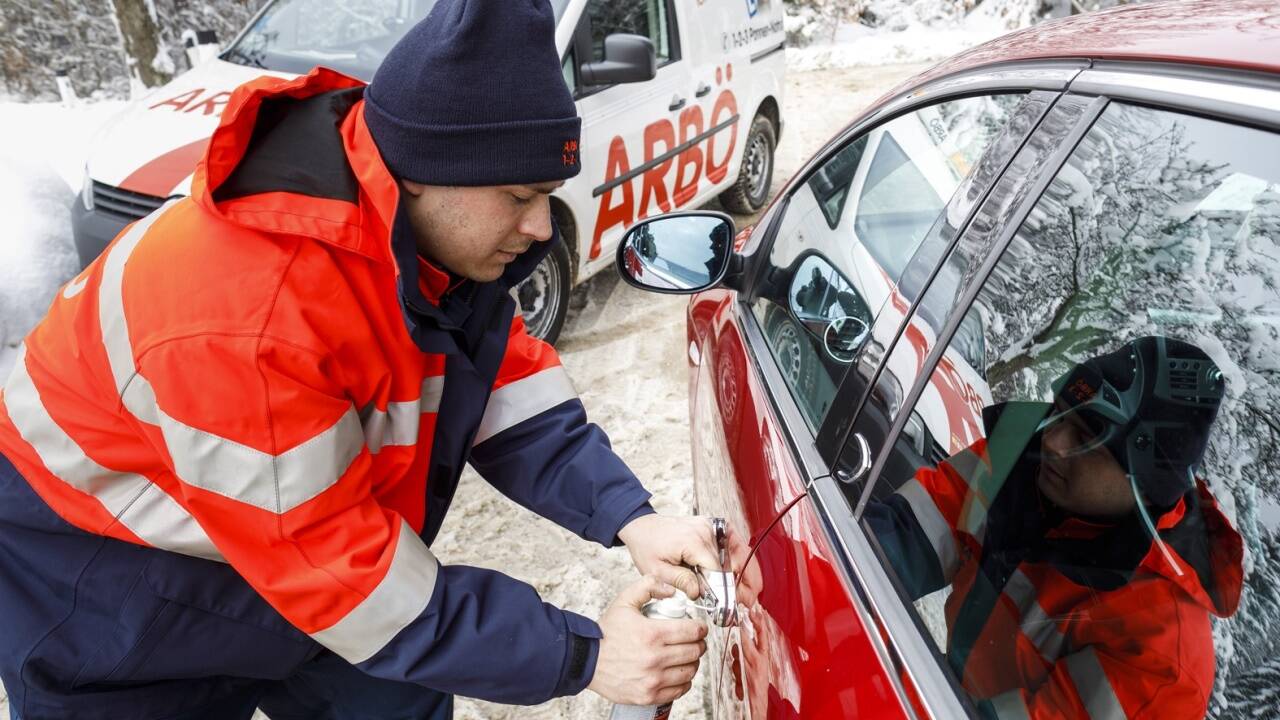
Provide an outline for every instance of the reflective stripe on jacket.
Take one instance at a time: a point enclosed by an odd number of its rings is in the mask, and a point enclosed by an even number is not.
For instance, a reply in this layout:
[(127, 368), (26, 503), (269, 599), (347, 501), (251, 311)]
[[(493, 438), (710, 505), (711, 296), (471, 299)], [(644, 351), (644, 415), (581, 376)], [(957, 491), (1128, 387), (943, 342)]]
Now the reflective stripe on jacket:
[(284, 618), (316, 641), (373, 674), (497, 701), (531, 703), (582, 690), (591, 672), (599, 629), (586, 618), (544, 604), (530, 586), (490, 571), (442, 565), (429, 549), (466, 461), (505, 495), (582, 536), (609, 546), (625, 521), (648, 510), (647, 494), (586, 415), (552, 347), (526, 335), (508, 290), (534, 268), (550, 243), (539, 243), (494, 283), (456, 283), (430, 266), (419, 268), (392, 177), (387, 172), (364, 124), (361, 83), (323, 68), (293, 80), (262, 78), (236, 89), (197, 171), (191, 198), (173, 201), (126, 229), (98, 259), (58, 294), (46, 318), (30, 333), (0, 397), (0, 448), (54, 512), (80, 529), (126, 541), (229, 563)]
[[(1172, 554), (1169, 562), (1153, 542), (1124, 581), (1090, 582), (1094, 568), (1017, 555), (1004, 573), (998, 569), (1003, 557), (992, 557), (990, 527), (1004, 483), (993, 471), (984, 439), (931, 468), (923, 468), (885, 501), (868, 505), (867, 519), (908, 592), (917, 598), (946, 587), (947, 658), (963, 685), (989, 718), (1203, 718), (1213, 686), (1215, 659), (1209, 614), (1229, 616), (1238, 603), (1242, 577), (1242, 542), (1202, 483), (1156, 523)], [(1069, 517), (1047, 531), (1050, 538), (1098, 537), (1102, 526)], [(1014, 475), (1010, 479), (1033, 483), (1032, 477)], [(1186, 549), (1202, 541), (1195, 553)], [(1099, 561), (1099, 578), (1107, 562)]]

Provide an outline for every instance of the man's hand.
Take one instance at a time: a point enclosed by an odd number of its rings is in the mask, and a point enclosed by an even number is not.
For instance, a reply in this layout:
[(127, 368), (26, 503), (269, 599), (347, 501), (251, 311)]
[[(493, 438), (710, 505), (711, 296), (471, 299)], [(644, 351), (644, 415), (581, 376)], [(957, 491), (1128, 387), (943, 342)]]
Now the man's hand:
[(655, 514), (648, 514), (631, 521), (618, 534), (620, 540), (626, 545), (637, 568), (642, 574), (651, 575), (682, 590), (691, 598), (699, 598), (700, 590), (696, 577), (688, 567), (695, 566), (721, 571), (711, 521), (704, 517), (672, 517)]
[(670, 597), (675, 589), (652, 576), (646, 576), (628, 586), (605, 611), (598, 622), (604, 636), (600, 641), (595, 671), (588, 688), (611, 701), (628, 705), (657, 705), (673, 701), (688, 691), (697, 672), (699, 659), (706, 650), (705, 637), (707, 629), (704, 623), (690, 619), (649, 619), (639, 609), (652, 598)]

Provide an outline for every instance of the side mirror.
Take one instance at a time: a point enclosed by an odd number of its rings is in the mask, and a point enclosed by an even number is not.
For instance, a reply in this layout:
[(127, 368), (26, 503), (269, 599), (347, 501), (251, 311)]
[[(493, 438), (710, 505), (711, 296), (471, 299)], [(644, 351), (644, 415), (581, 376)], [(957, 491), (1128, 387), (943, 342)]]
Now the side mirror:
[(821, 255), (814, 253), (805, 257), (794, 274), (788, 294), (790, 310), (808, 332), (821, 339), (823, 347), (832, 360), (844, 364), (852, 362), (869, 334), (871, 317), (865, 302), (849, 280)]
[(730, 265), (734, 228), (732, 219), (721, 212), (696, 211), (666, 215), (640, 222), (627, 231), (618, 247), (616, 265), (621, 275), (629, 284), (642, 289), (671, 294), (691, 294), (713, 287), (723, 279)]
[(657, 63), (655, 46), (649, 38), (638, 35), (622, 33), (616, 33), (604, 37), (604, 60), (600, 62), (582, 64), (580, 70), (583, 83), (587, 85), (601, 85), (640, 82), (651, 80), (656, 76)]

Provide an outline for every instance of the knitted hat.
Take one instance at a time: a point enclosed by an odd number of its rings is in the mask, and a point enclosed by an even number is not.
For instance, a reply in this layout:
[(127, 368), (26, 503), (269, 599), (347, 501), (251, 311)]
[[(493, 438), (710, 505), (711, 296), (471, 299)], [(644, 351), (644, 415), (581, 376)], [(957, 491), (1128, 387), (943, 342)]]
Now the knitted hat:
[(1154, 336), (1138, 338), (1110, 353), (1091, 358), (1079, 364), (1055, 382), (1058, 406), (1070, 408), (1093, 432), (1099, 443), (1105, 446), (1134, 480), (1146, 503), (1165, 511), (1194, 486), (1193, 473), (1207, 450), (1212, 427), (1226, 388), (1222, 372), (1203, 350), (1192, 344), (1172, 338)]
[(548, 0), (442, 0), (390, 50), (365, 92), (365, 120), (387, 167), (396, 177), (430, 185), (480, 186), (534, 183), (572, 178), (580, 171), (578, 148), (581, 122), (563, 76), (555, 41), (555, 20)]

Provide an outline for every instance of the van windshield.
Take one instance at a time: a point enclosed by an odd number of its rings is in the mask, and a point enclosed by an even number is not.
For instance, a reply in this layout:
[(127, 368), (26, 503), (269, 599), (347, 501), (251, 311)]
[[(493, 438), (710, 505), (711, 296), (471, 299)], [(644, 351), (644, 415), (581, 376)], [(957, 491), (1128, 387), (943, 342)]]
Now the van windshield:
[[(435, 5), (438, 0), (276, 0), (261, 14), (247, 31), (221, 56), (225, 61), (275, 71), (303, 74), (320, 64), (369, 82), (380, 63), (395, 43)], [(558, 23), (569, 0), (550, 0)]]

